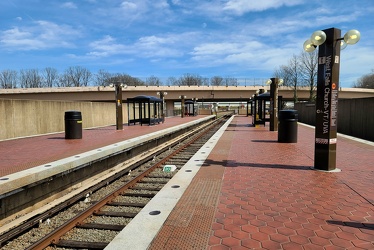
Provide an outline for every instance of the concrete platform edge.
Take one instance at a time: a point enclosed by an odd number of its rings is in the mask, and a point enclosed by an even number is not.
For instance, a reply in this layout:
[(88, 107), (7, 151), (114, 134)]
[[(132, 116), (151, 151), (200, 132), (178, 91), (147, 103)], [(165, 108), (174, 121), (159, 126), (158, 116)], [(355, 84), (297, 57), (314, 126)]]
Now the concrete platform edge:
[[(204, 162), (234, 117), (233, 115), (213, 136), (181, 169), (145, 207), (141, 211), (113, 240), (105, 249), (107, 250), (138, 249), (147, 249), (150, 244), (159, 231), (173, 209)], [(149, 215), (153, 211), (158, 211), (161, 213), (157, 215)], [(176, 185), (181, 186), (178, 188), (172, 188)], [(134, 237), (129, 238), (128, 235), (133, 235)], [(186, 170), (193, 170), (190, 172), (186, 172)], [(140, 235), (142, 237), (136, 237)]]
[(52, 162), (38, 166), (16, 173), (0, 177), (0, 196), (17, 190), (23, 187), (64, 172), (73, 170), (81, 166), (118, 152), (128, 149), (151, 139), (154, 139), (168, 134), (183, 128), (194, 125), (202, 121), (211, 119), (213, 116), (208, 116), (203, 118), (162, 130), (126, 140), (118, 143), (116, 143), (100, 148)]

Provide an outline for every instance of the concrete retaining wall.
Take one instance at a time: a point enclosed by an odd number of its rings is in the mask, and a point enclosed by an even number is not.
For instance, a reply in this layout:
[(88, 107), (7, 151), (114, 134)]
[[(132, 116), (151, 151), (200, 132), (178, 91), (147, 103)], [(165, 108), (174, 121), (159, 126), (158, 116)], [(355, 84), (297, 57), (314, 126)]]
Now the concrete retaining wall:
[[(64, 118), (65, 111), (72, 110), (81, 111), (82, 115), (83, 128), (97, 127), (110, 125), (114, 125), (116, 122), (116, 112), (114, 103), (92, 102), (53, 101), (21, 100), (0, 99), (0, 140), (44, 134), (65, 131)], [(127, 123), (127, 105), (123, 104), (123, 119), (124, 123)]]

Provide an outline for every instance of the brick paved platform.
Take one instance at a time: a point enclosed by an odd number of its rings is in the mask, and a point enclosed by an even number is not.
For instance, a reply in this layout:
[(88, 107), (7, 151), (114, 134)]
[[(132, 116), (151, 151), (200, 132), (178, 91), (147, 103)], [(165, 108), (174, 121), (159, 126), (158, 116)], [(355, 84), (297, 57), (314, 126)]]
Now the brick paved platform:
[[(374, 249), (374, 144), (359, 142), (339, 136), (337, 148), (337, 165), (342, 171), (338, 173), (331, 173), (312, 170), (314, 155), (314, 129), (303, 125), (298, 125), (298, 143), (277, 143), (277, 132), (270, 132), (268, 127), (249, 127), (250, 117), (237, 116), (231, 123), (199, 171), (151, 244), (150, 249), (315, 249)], [(222, 188), (215, 188), (217, 181)]]
[(84, 129), (82, 132), (82, 139), (65, 140), (65, 133), (58, 133), (46, 135), (29, 137), (10, 140), (0, 141), (0, 177), (14, 173), (54, 161), (92, 150), (115, 143), (164, 129), (172, 127), (191, 121), (199, 119), (206, 116), (189, 116), (182, 118), (178, 117), (166, 118), (165, 123), (158, 124), (151, 126), (146, 125), (140, 126), (141, 125), (124, 126), (123, 130), (116, 130), (116, 126), (112, 126), (90, 129)]
[[(302, 125), (298, 126), (298, 143), (277, 143), (277, 132), (270, 132), (268, 127), (250, 127), (251, 117), (237, 116), (233, 120), (173, 210), (148, 249), (302, 249), (374, 249), (374, 143), (364, 143), (338, 136), (337, 149), (337, 165), (342, 171), (338, 173), (329, 173), (312, 170), (314, 154), (314, 129)], [(183, 118), (168, 118), (166, 123), (153, 126), (125, 126), (123, 131), (116, 131), (114, 126), (83, 131), (83, 140), (65, 140), (63, 133), (0, 142), (0, 177), (6, 175), (90, 150), (193, 120), (200, 117), (187, 117)]]

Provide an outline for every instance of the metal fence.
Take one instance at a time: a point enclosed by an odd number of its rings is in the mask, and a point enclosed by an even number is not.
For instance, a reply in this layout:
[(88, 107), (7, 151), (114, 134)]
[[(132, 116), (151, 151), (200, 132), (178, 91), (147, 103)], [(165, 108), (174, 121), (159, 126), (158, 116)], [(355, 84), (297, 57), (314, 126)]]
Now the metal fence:
[[(339, 99), (338, 104), (338, 132), (344, 134), (363, 139), (371, 141), (374, 141), (374, 98), (361, 98), (359, 99)], [(298, 110), (299, 117), (299, 121), (311, 125), (315, 126), (315, 105), (306, 103), (295, 103), (295, 109)]]

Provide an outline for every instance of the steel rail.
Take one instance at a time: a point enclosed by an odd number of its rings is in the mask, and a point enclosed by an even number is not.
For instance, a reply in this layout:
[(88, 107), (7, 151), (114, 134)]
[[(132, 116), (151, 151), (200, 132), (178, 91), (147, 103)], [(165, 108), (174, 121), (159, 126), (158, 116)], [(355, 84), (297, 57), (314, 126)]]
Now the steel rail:
[(34, 243), (30, 246), (25, 249), (31, 250), (41, 250), (46, 248), (51, 245), (56, 245), (60, 240), (62, 236), (75, 227), (81, 225), (85, 219), (98, 212), (102, 207), (111, 202), (118, 196), (124, 193), (128, 189), (132, 187), (142, 179), (148, 175), (156, 169), (162, 166), (166, 162), (174, 156), (179, 153), (197, 140), (201, 138), (206, 133), (205, 131), (210, 129), (222, 120), (218, 119), (211, 124), (206, 128), (202, 130), (189, 141), (184, 145), (174, 151), (154, 165), (138, 175), (133, 179), (125, 183), (120, 187), (118, 189), (107, 195), (100, 200), (93, 204), (85, 210), (79, 213), (74, 217), (69, 220), (57, 228), (41, 239)]
[[(80, 200), (85, 198), (85, 193), (93, 193), (104, 186), (106, 186), (108, 182), (110, 183), (124, 175), (128, 170), (132, 170), (136, 168), (142, 164), (151, 160), (154, 156), (165, 151), (168, 150), (164, 148), (156, 152), (152, 155), (145, 158), (132, 165), (124, 170), (122, 170), (109, 177), (104, 181), (86, 189), (83, 194), (77, 195), (57, 205), (45, 212), (37, 215), (19, 225), (0, 235), (0, 247), (6, 244), (6, 242), (10, 241), (14, 239), (23, 233), (40, 224), (40, 221), (44, 221), (70, 205), (74, 204)], [(180, 140), (183, 140), (189, 136), (187, 132)], [(203, 129), (211, 124), (211, 121), (205, 125), (202, 125)], [(178, 142), (175, 142), (168, 146), (171, 147), (175, 146)], [(111, 157), (107, 156), (103, 158)]]

